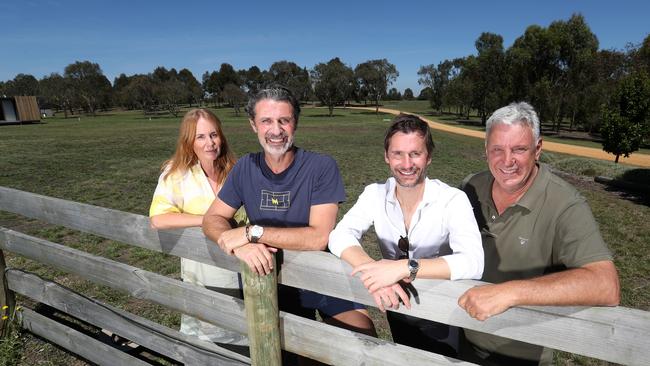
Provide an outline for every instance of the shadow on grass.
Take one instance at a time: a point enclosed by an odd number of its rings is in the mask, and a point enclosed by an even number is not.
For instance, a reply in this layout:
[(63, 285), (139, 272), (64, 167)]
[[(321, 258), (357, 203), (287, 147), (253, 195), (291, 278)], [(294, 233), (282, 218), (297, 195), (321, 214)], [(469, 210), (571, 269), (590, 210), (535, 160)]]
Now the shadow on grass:
[(352, 114), (365, 115), (374, 115), (374, 116), (378, 115), (382, 115), (387, 114), (387, 113), (379, 111), (378, 113), (374, 111), (365, 111), (367, 110), (359, 111), (361, 110), (357, 110), (351, 113), (354, 113)]
[(650, 207), (650, 192), (642, 192), (630, 190), (623, 189), (619, 187), (608, 185), (605, 189), (606, 191), (611, 192), (616, 194), (623, 199), (625, 199), (634, 203), (645, 206)]
[[(117, 352), (123, 352), (128, 354), (135, 358), (145, 362), (151, 365), (161, 366), (166, 365), (178, 365), (176, 361), (166, 356), (154, 351), (135, 344), (133, 346), (129, 345), (130, 341), (120, 337), (115, 338), (115, 334), (108, 335), (92, 324), (68, 314), (60, 311), (46, 304), (39, 303), (34, 306), (34, 311), (41, 315), (83, 334), (112, 348)], [(48, 343), (62, 352), (70, 353), (70, 351), (63, 346), (53, 343), (42, 337), (34, 335), (35, 338)], [(77, 357), (83, 360), (88, 361), (78, 354)]]
[(11, 122), (2, 121), (1, 123), (0, 121), (0, 127), (3, 126), (8, 125), (6, 126), (17, 125), (25, 125), (23, 126), (31, 125), (35, 125), (46, 124), (49, 122), (39, 121), (33, 121), (25, 122), (21, 121)]
[(626, 199), (635, 203), (644, 205), (650, 207), (650, 169), (631, 169), (626, 171), (620, 176), (612, 180), (607, 181), (597, 180), (601, 183), (606, 185), (605, 191), (616, 193), (622, 198)]
[(435, 111), (428, 111), (430, 112), (420, 113), (420, 115), (431, 117), (440, 122), (450, 125), (456, 125), (471, 126), (482, 127), (481, 119), (475, 119), (461, 118), (461, 116), (454, 114), (441, 114)]
[(650, 191), (650, 186), (648, 185), (650, 182), (650, 169), (644, 169), (640, 168), (638, 169), (631, 169), (626, 171), (622, 174), (621, 178), (625, 181), (642, 185), (646, 185), (645, 186), (646, 191)]
[(330, 116), (330, 115), (326, 113), (327, 114), (315, 114), (307, 116), (304, 117), (324, 118), (328, 118), (333, 117), (331, 118), (342, 117), (344, 116), (340, 114), (333, 114)]
[(475, 126), (479, 127), (482, 126), (482, 122), (479, 120), (472, 120), (462, 119), (458, 119), (454, 121), (460, 125), (471, 126)]

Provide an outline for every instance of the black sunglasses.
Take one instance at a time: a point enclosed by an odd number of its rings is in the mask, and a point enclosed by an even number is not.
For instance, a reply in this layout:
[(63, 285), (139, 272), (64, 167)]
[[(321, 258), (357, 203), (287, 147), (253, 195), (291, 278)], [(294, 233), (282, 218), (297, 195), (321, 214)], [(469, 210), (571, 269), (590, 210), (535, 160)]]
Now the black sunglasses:
[(409, 257), (409, 250), (410, 244), (408, 238), (408, 236), (404, 237), (400, 236), (400, 238), (398, 241), (398, 247), (401, 252), (399, 259), (408, 259)]

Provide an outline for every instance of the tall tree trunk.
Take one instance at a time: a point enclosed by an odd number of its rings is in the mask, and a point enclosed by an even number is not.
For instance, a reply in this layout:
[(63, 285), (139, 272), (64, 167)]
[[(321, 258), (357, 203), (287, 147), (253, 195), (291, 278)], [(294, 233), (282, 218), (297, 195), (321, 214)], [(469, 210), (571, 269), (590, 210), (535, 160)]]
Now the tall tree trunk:
[(575, 117), (577, 113), (576, 108), (574, 108), (573, 111), (570, 123), (570, 131), (573, 131), (575, 121)]
[(559, 135), (562, 119), (562, 102), (564, 98), (564, 94), (560, 93), (558, 100), (558, 102), (555, 113), (554, 114), (555, 126), (555, 130)]

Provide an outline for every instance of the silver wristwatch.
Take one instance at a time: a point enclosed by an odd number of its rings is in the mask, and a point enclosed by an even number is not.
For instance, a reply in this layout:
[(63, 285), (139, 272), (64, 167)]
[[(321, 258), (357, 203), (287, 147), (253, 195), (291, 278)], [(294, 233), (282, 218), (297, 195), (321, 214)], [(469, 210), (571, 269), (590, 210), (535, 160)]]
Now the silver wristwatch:
[(264, 230), (262, 226), (256, 225), (254, 225), (250, 227), (249, 235), (250, 233), (250, 242), (253, 243), (257, 243), (263, 234)]
[(411, 281), (414, 281), (415, 279), (420, 266), (419, 265), (419, 260), (415, 259), (409, 259), (407, 263), (408, 263), (408, 269), (410, 273), (409, 277)]

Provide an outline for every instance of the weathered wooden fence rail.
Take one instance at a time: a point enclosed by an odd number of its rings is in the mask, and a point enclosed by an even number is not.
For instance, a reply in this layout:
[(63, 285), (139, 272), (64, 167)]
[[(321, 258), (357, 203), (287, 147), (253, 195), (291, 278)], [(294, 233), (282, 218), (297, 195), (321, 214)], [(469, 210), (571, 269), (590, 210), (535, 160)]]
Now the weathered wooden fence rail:
[(232, 353), (217, 346), (210, 342), (203, 342), (194, 337), (188, 336), (171, 330), (156, 323), (103, 303), (91, 300), (74, 292), (45, 280), (35, 275), (18, 270), (11, 269), (6, 272), (13, 291), (54, 308), (86, 322), (105, 329), (119, 329), (121, 335), (129, 339), (138, 339), (139, 344), (149, 349), (176, 360), (184, 360), (185, 364), (205, 365), (218, 360), (220, 365), (243, 365), (249, 363), (247, 358), (236, 353)]
[[(457, 299), (466, 289), (479, 283), (475, 281), (449, 281), (419, 280), (415, 284), (419, 298), (411, 310), (399, 310), (411, 315), (618, 363), (634, 365), (650, 365), (650, 312), (620, 307), (517, 307), (482, 323), (473, 319), (457, 306)], [(149, 300), (242, 333), (247, 333), (243, 304), (240, 300), (53, 243), (3, 228), (0, 232), (1, 248), (71, 272), (81, 274), (94, 282), (125, 291), (136, 297)], [(223, 267), (235, 271), (239, 271), (239, 263), (233, 258), (225, 255), (197, 229), (162, 231), (150, 230), (147, 217), (0, 187), (0, 209), (141, 247)], [(336, 328), (281, 312), (280, 317), (283, 349), (336, 365), (379, 364), (404, 364), (405, 359), (411, 364), (450, 364), (458, 361)], [(350, 268), (330, 254), (317, 252), (284, 252), (278, 281), (287, 285), (304, 288), (370, 305), (375, 303), (360, 282), (348, 275)], [(28, 292), (18, 282), (15, 271), (8, 271), (7, 276), (11, 289), (19, 293)], [(179, 349), (171, 358), (188, 357)], [(141, 344), (137, 334), (132, 337)], [(24, 293), (30, 297), (38, 295)]]

